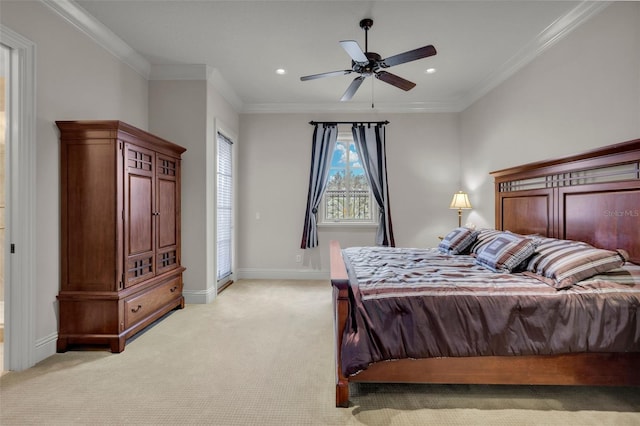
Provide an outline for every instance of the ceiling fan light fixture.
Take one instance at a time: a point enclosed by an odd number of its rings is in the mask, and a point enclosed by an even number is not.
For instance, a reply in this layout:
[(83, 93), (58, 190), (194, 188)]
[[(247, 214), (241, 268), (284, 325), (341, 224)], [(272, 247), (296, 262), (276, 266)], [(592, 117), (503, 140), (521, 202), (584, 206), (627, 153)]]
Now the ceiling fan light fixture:
[(384, 70), (390, 67), (436, 55), (437, 51), (432, 44), (388, 57), (384, 59), (377, 53), (368, 51), (368, 30), (373, 26), (373, 20), (368, 18), (360, 21), (360, 26), (365, 32), (365, 47), (364, 51), (355, 40), (344, 40), (339, 43), (351, 58), (351, 69), (308, 75), (300, 77), (301, 82), (321, 78), (342, 75), (353, 73), (360, 74), (352, 82), (340, 101), (347, 101), (352, 98), (364, 78), (373, 76), (375, 78), (405, 91), (411, 90), (417, 84)]

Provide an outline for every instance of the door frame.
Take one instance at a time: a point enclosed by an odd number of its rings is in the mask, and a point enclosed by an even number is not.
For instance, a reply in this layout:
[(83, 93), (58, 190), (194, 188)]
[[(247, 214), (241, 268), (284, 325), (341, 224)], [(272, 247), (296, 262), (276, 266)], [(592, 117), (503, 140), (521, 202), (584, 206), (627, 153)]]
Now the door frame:
[[(11, 76), (18, 76), (10, 79), (10, 97), (9, 104), (10, 118), (7, 122), (8, 136), (6, 151), (6, 193), (5, 271), (5, 324), (4, 369), (18, 371), (26, 369), (35, 364), (35, 299), (36, 257), (36, 101), (35, 93), (36, 81), (36, 47), (34, 43), (19, 34), (0, 24), (0, 41), (11, 49)], [(12, 243), (15, 247), (15, 253), (10, 253)]]

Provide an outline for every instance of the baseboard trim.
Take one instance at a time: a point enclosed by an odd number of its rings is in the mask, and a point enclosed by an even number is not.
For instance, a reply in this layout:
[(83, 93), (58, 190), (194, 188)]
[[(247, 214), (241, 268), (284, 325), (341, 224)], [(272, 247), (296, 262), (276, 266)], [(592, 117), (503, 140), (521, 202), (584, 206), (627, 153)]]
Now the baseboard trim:
[(35, 361), (34, 365), (43, 360), (57, 353), (56, 345), (58, 336), (58, 333), (56, 332), (37, 340), (35, 347)]
[(183, 289), (183, 295), (185, 299), (185, 304), (206, 304), (210, 303), (216, 298), (217, 292), (215, 285), (204, 290), (193, 290)]
[(299, 280), (329, 280), (329, 271), (319, 270), (299, 270), (277, 269), (242, 268), (238, 270), (237, 275), (238, 279), (266, 279)]
[[(238, 269), (237, 275), (237, 279), (267, 279), (290, 280), (329, 280), (329, 271), (317, 270), (312, 271), (302, 270), (268, 269), (250, 268)], [(58, 334), (54, 333), (37, 341), (35, 349), (35, 364), (53, 355), (57, 352), (56, 345)], [(183, 290), (183, 295), (187, 304), (206, 304), (210, 303), (215, 299), (217, 292), (215, 287), (211, 287), (205, 290), (199, 290), (195, 291), (186, 289)]]
[[(301, 280), (329, 280), (329, 271), (317, 270), (297, 270), (275, 269), (241, 268), (234, 275), (234, 281), (242, 279)], [(214, 286), (204, 290), (193, 290), (183, 289), (183, 294), (186, 304), (207, 304), (212, 302), (217, 296), (217, 290)]]

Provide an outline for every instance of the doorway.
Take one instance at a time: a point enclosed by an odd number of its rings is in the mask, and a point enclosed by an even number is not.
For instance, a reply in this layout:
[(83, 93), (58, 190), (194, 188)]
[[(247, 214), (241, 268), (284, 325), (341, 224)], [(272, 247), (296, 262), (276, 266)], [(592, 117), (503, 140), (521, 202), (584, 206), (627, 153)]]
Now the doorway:
[(2, 370), (21, 371), (36, 364), (34, 288), (37, 261), (35, 233), (36, 223), (36, 206), (35, 77), (35, 44), (19, 34), (0, 24), (0, 44), (2, 55), (3, 97), (2, 101), (5, 119), (4, 142), (5, 153), (3, 190), (4, 206), (4, 243), (1, 249), (3, 258), (3, 331)]
[(4, 312), (5, 290), (5, 231), (6, 233), (5, 224), (6, 191), (5, 189), (6, 153), (7, 128), (6, 124), (8, 120), (8, 90), (9, 68), (10, 50), (7, 46), (0, 44), (0, 247), (3, 247), (0, 251), (0, 364), (4, 373), (4, 334), (5, 316)]

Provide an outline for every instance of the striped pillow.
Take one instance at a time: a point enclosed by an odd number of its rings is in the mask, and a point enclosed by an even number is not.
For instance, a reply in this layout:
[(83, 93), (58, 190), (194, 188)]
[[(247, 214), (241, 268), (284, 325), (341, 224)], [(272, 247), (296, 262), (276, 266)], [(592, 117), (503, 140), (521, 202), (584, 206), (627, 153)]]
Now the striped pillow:
[(536, 248), (535, 253), (528, 262), (525, 274), (540, 280), (557, 289), (566, 288), (582, 280), (611, 270), (622, 266), (629, 256), (622, 250), (614, 251), (599, 249), (584, 242), (546, 238), (540, 241)]
[(478, 232), (469, 228), (464, 227), (460, 227), (454, 229), (445, 236), (438, 246), (439, 251), (443, 253), (454, 254), (461, 254), (474, 242)]
[(608, 284), (612, 283), (621, 285), (634, 286), (640, 286), (640, 266), (626, 261), (623, 266), (619, 268), (615, 268), (606, 272), (597, 274), (580, 282), (580, 286), (587, 285), (592, 285), (596, 283), (605, 282)]
[(490, 229), (484, 228), (486, 229), (480, 229), (476, 238), (475, 242), (471, 245), (470, 249), (470, 253), (473, 255), (477, 254), (480, 249), (491, 242), (496, 237), (502, 233), (503, 231), (498, 230), (494, 229)]
[(485, 267), (495, 272), (505, 272), (509, 273), (533, 254), (535, 250), (535, 246), (532, 240), (519, 235), (508, 232), (502, 232), (498, 235), (495, 235), (493, 239), (478, 250), (475, 263)]

